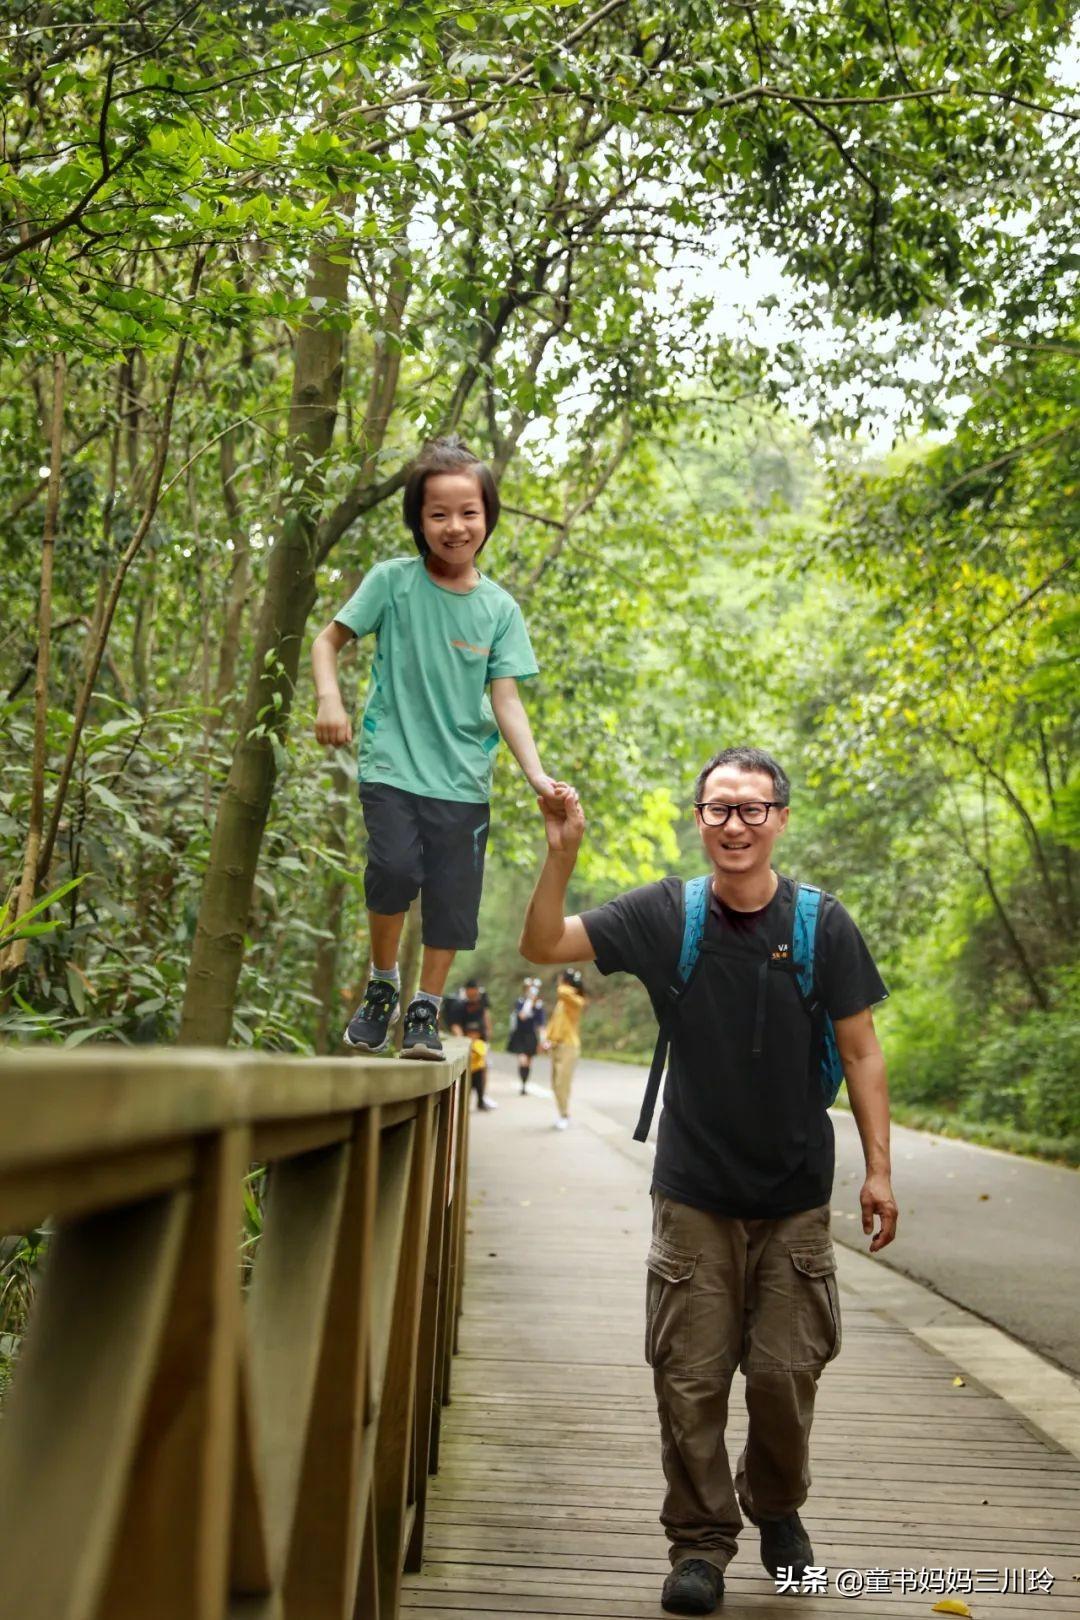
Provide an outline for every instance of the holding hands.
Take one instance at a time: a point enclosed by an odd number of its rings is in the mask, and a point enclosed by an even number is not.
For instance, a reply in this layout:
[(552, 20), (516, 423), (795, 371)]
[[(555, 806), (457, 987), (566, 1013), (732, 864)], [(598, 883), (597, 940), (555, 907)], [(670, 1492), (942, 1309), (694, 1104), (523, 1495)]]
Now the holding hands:
[(548, 804), (554, 811), (561, 804), (564, 797), (569, 790), (567, 784), (555, 780), (545, 773), (541, 771), (527, 776), (529, 782), (541, 804)]
[(586, 822), (577, 792), (570, 784), (559, 782), (553, 784), (554, 793), (538, 796), (538, 804), (544, 819), (548, 850), (553, 853), (575, 856), (583, 839)]

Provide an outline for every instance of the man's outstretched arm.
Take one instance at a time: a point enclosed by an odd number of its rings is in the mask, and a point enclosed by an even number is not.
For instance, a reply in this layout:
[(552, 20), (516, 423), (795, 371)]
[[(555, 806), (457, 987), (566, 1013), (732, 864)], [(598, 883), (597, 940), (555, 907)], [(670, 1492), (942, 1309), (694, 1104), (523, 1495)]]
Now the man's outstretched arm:
[(565, 917), (565, 897), (585, 828), (585, 819), (577, 795), (571, 789), (560, 804), (552, 807), (545, 798), (538, 800), (544, 819), (548, 846), (545, 861), (527, 909), (519, 945), (520, 954), (535, 965), (593, 961), (595, 953), (583, 923), (578, 916)]

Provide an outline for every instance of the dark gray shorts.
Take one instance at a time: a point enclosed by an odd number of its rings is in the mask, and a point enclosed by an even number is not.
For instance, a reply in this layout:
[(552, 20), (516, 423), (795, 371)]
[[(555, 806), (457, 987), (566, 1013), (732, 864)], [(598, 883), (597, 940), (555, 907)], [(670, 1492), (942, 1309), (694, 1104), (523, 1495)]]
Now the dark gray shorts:
[(422, 943), (435, 949), (466, 950), (475, 947), (490, 810), (488, 803), (466, 803), (425, 797), (385, 784), (362, 783), (359, 792), (368, 838), (368, 859), (365, 874), (365, 892), (368, 909), (380, 915), (396, 915), (407, 910), (418, 892), (421, 897)]

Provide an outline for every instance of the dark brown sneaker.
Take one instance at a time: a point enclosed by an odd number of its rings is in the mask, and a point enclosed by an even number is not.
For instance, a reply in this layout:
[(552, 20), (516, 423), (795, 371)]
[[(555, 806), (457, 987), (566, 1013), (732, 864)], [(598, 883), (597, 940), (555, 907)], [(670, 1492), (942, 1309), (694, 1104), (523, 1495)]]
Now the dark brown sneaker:
[(679, 1562), (665, 1580), (661, 1596), (662, 1608), (671, 1613), (696, 1615), (712, 1613), (723, 1598), (724, 1582), (722, 1571), (706, 1559), (690, 1558)]

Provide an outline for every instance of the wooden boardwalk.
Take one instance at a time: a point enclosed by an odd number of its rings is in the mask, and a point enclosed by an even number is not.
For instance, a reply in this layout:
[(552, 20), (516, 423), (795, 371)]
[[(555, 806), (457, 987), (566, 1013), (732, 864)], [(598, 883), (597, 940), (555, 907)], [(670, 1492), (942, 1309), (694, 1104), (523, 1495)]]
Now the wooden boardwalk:
[[(473, 1118), (465, 1308), (451, 1407), (444, 1417), (440, 1470), (430, 1489), (424, 1571), (406, 1580), (403, 1613), (420, 1620), (474, 1620), (484, 1615), (633, 1620), (661, 1617), (658, 1593), (669, 1564), (657, 1518), (662, 1486), (651, 1375), (642, 1360), (644, 1269), (649, 1227), (648, 1154), (629, 1145), (617, 1151), (603, 1120), (588, 1111), (565, 1134), (552, 1131), (550, 1102), (516, 1096), (516, 1084), (495, 1079), (499, 1112)], [(931, 1613), (942, 1591), (896, 1591), (842, 1597), (833, 1588), (838, 1571), (994, 1571), (1015, 1585), (1013, 1572), (1048, 1569), (1055, 1578), (1051, 1594), (979, 1591), (963, 1595), (974, 1617), (1080, 1616), (1080, 1461), (1032, 1428), (1006, 1403), (971, 1380), (954, 1386), (957, 1368), (854, 1292), (840, 1250), (845, 1349), (823, 1376), (813, 1443), (814, 1485), (804, 1515), (819, 1564), (829, 1567), (828, 1596), (779, 1597), (758, 1559), (756, 1533), (748, 1528), (728, 1574), (723, 1616), (791, 1620), (793, 1610), (827, 1620), (875, 1620)], [(733, 1455), (742, 1442), (744, 1411), (737, 1374), (728, 1439)]]

